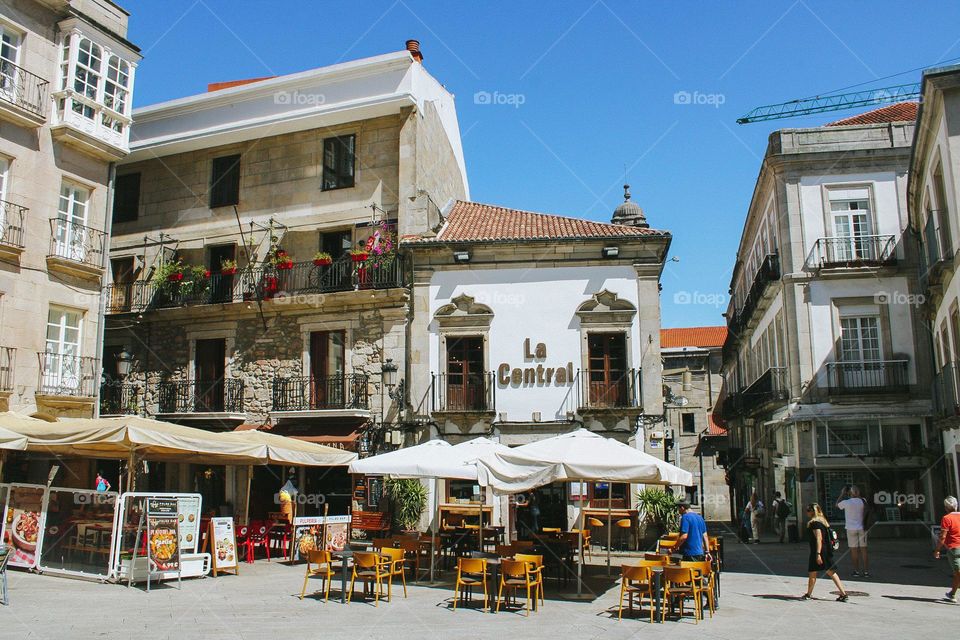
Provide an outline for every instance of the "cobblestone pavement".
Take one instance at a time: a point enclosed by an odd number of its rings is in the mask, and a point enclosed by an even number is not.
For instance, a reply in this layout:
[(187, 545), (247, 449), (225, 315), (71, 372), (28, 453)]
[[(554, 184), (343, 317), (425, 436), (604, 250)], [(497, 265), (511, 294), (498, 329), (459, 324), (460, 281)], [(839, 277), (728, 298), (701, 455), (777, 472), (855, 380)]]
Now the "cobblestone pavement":
[[(329, 604), (314, 598), (298, 599), (304, 567), (264, 561), (242, 566), (240, 576), (185, 580), (180, 591), (174, 585), (157, 588), (149, 594), (140, 589), (10, 571), (12, 605), (0, 608), (0, 638), (202, 638), (209, 640), (221, 638), (311, 638), (333, 634), (349, 638), (429, 639), (440, 638), (630, 638), (634, 637), (759, 638), (915, 638), (942, 635), (960, 622), (960, 606), (939, 602), (948, 580), (947, 566), (933, 561), (926, 541), (880, 541), (872, 543), (874, 579), (846, 582), (852, 597), (848, 603), (836, 603), (829, 582), (819, 582), (815, 601), (798, 601), (805, 587), (805, 545), (726, 544), (720, 611), (695, 626), (692, 620), (651, 625), (645, 618), (616, 620), (617, 578), (606, 578), (605, 566), (591, 566), (589, 601), (562, 599), (559, 586), (548, 580), (546, 605), (528, 618), (516, 612), (485, 613), (475, 608), (450, 610), (451, 585), (409, 585), (407, 599), (396, 584), (393, 602), (340, 604), (334, 587)], [(841, 555), (841, 575), (849, 575), (849, 561)], [(614, 558), (614, 566), (629, 559)]]

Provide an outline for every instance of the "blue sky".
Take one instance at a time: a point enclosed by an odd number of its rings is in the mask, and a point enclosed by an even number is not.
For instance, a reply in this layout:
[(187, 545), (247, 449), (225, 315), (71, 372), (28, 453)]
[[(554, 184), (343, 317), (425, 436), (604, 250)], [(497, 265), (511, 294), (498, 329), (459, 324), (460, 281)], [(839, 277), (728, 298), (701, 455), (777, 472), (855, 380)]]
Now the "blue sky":
[[(577, 2), (472, 2), (393, 0), (365, 2), (214, 0), (120, 0), (131, 13), (129, 38), (144, 50), (135, 88), (136, 106), (202, 92), (208, 82), (287, 73), (401, 49), (407, 38), (419, 38), (429, 71), (455, 93), (473, 200), (606, 221), (621, 200), (625, 166), (635, 201), (643, 207), (652, 226), (672, 231), (671, 261), (662, 278), (663, 327), (720, 324), (741, 227), (770, 131), (776, 128), (821, 125), (855, 111), (740, 126), (734, 120), (756, 106), (819, 94), (867, 81), (877, 87), (918, 81), (919, 71), (890, 78), (886, 76), (960, 57), (960, 3), (766, 1), (659, 3), (604, 0)], [(501, 104), (478, 104), (477, 92), (496, 93)], [(696, 95), (700, 104), (676, 104), (677, 91)]]

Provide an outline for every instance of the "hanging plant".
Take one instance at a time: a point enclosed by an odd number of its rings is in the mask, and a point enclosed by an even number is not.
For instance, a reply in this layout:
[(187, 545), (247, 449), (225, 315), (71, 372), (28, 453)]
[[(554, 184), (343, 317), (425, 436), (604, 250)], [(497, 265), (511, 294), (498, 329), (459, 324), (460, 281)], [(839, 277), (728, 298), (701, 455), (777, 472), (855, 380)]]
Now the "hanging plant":
[(278, 270), (288, 270), (293, 268), (294, 262), (291, 256), (283, 248), (278, 245), (274, 245), (271, 249), (269, 256), (270, 263)]
[(237, 272), (238, 266), (236, 261), (227, 259), (221, 260), (220, 269), (220, 273), (223, 275), (233, 275)]
[(396, 238), (393, 227), (385, 221), (382, 221), (374, 232), (367, 240), (365, 247), (369, 254), (369, 262), (372, 267), (384, 267), (392, 264), (396, 257)]
[(350, 254), (352, 262), (358, 263), (365, 262), (369, 256), (369, 252), (364, 248), (356, 248), (350, 250)]
[(332, 258), (330, 254), (326, 252), (321, 252), (316, 253), (313, 258), (314, 265), (319, 266), (327, 266), (332, 264)]

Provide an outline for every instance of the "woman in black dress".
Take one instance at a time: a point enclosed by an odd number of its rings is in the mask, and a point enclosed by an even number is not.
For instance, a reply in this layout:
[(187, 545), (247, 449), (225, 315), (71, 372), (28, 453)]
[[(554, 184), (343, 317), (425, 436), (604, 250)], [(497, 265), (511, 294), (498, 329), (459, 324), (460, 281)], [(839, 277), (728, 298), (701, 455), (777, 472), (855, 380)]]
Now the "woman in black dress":
[(827, 576), (831, 578), (840, 593), (837, 601), (844, 602), (848, 601), (848, 596), (840, 579), (836, 572), (836, 568), (833, 559), (833, 550), (829, 533), (829, 524), (819, 504), (814, 503), (807, 506), (806, 511), (808, 519), (808, 538), (810, 546), (810, 553), (808, 563), (808, 583), (807, 592), (800, 598), (805, 600), (813, 598), (813, 590), (820, 571), (825, 571)]

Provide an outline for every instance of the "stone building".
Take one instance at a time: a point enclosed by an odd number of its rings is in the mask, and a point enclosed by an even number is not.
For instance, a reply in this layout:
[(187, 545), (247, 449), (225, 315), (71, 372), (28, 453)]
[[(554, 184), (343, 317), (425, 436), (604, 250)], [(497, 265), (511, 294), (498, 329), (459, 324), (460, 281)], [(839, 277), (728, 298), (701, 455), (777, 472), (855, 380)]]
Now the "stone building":
[[(215, 430), (258, 428), (364, 452), (383, 445), (386, 425), (397, 422), (404, 398), (381, 383), (381, 370), (406, 363), (409, 265), (397, 252), (399, 236), (427, 231), (438, 222), (438, 203), (469, 196), (453, 96), (425, 70), (417, 41), (408, 41), (406, 50), (279, 77), (214, 84), (207, 93), (137, 109), (130, 155), (118, 169), (104, 356), (105, 383), (100, 413), (138, 412), (175, 422)], [(238, 509), (244, 470), (182, 465), (154, 472), (166, 488), (200, 489), (210, 507), (230, 502)], [(279, 486), (268, 470), (256, 470), (251, 503), (264, 503)], [(351, 494), (346, 472), (334, 472), (336, 487), (324, 486), (324, 493), (337, 493), (347, 504), (330, 504), (333, 512), (345, 512)], [(318, 478), (300, 478), (301, 491), (320, 492)]]
[(725, 477), (725, 469), (721, 464), (727, 443), (727, 430), (714, 419), (714, 407), (721, 391), (723, 380), (721, 373), (722, 359), (721, 351), (727, 335), (726, 326), (670, 328), (661, 330), (661, 352), (663, 363), (663, 382), (665, 421), (663, 438), (650, 441), (662, 450), (663, 458), (690, 472), (698, 479), (697, 486), (690, 488), (687, 497), (708, 521), (728, 521), (731, 517), (729, 492)]
[(920, 287), (927, 316), (926, 328), (932, 338), (934, 357), (934, 420), (943, 439), (943, 455), (947, 464), (948, 492), (960, 496), (960, 476), (957, 471), (960, 454), (960, 378), (958, 371), (960, 352), (960, 278), (956, 277), (958, 247), (960, 243), (960, 178), (957, 174), (957, 164), (960, 155), (954, 146), (960, 139), (957, 128), (960, 123), (960, 64), (947, 67), (924, 71), (922, 82), (923, 101), (918, 116), (908, 182), (908, 204), (912, 229), (920, 239)]
[(0, 4), (0, 410), (84, 417), (93, 417), (100, 375), (101, 291), (104, 284), (110, 228), (109, 210), (115, 163), (127, 155), (134, 71), (140, 57), (137, 47), (126, 40), (128, 13), (109, 0), (64, 0), (59, 2), (16, 0)]
[[(455, 444), (478, 436), (492, 437), (507, 445), (520, 445), (583, 427), (644, 449), (644, 426), (662, 419), (659, 282), (671, 234), (649, 228), (641, 214), (633, 226), (603, 223), (458, 200), (443, 209), (437, 232), (403, 241), (413, 265), (413, 307), (407, 380), (411, 403), (409, 427), (418, 439), (441, 438)], [(535, 494), (540, 509), (539, 526), (568, 528), (577, 521), (580, 505), (605, 512), (608, 497), (622, 514), (636, 503), (630, 485), (599, 483), (587, 486), (553, 483), (523, 496), (495, 504), (493, 517), (520, 530), (534, 525), (526, 507)], [(447, 503), (471, 499), (479, 489), (471, 483), (450, 482), (440, 499)]]
[(906, 194), (916, 103), (899, 103), (820, 127), (772, 132), (746, 218), (730, 285), (731, 301), (726, 314), (729, 332), (724, 352), (722, 412), (730, 432), (729, 472), (739, 511), (753, 490), (768, 504), (776, 490), (783, 492), (794, 505), (818, 501), (832, 522), (841, 526), (844, 518), (834, 505), (844, 485), (855, 484), (880, 508), (874, 535), (920, 535), (932, 518), (931, 505), (942, 490), (938, 474), (929, 473), (940, 457), (938, 436), (931, 428), (929, 335), (924, 328), (919, 287), (917, 242), (908, 227)]

